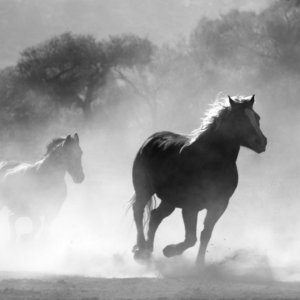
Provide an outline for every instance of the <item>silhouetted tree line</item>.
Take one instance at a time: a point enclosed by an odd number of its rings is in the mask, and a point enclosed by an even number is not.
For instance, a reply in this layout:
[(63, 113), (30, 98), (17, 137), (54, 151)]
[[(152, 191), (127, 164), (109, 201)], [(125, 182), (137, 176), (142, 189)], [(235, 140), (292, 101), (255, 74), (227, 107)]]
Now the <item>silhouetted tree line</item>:
[[(268, 94), (284, 96), (286, 100), (294, 101), (299, 89), (296, 83), (300, 77), (300, 0), (279, 0), (260, 13), (234, 10), (222, 15), (217, 19), (201, 18), (187, 40), (182, 38), (172, 45), (155, 46), (149, 39), (136, 36), (131, 34), (111, 37), (97, 42), (93, 36), (65, 33), (26, 49), (21, 53), (16, 65), (1, 70), (0, 77), (1, 128), (7, 129), (11, 124), (37, 124), (53, 118), (61, 108), (75, 110), (84, 116), (85, 123), (96, 115), (99, 121), (113, 122), (117, 126), (133, 126), (141, 128), (163, 127), (176, 117), (173, 127), (190, 128), (199, 117), (199, 113), (206, 103), (215, 97), (217, 92), (222, 91), (229, 93), (250, 93), (259, 91), (263, 94)], [(124, 120), (128, 123), (121, 125), (117, 120)], [(281, 78), (279, 85), (273, 86)]]

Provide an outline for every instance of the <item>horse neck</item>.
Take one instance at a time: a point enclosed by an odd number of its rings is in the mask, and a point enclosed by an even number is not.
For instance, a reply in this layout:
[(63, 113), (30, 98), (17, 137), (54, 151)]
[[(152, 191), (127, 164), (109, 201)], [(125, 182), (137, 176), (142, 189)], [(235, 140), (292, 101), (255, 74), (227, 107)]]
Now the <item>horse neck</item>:
[(55, 151), (51, 152), (44, 157), (39, 163), (39, 168), (40, 172), (45, 174), (46, 175), (64, 176), (66, 171), (66, 168), (63, 159), (59, 156), (59, 152), (58, 154), (56, 149)]
[(201, 149), (205, 148), (212, 152), (217, 153), (223, 158), (233, 162), (236, 162), (239, 152), (240, 146), (237, 140), (228, 134), (225, 133), (220, 130), (210, 130), (203, 133), (197, 138), (193, 144), (196, 149)]

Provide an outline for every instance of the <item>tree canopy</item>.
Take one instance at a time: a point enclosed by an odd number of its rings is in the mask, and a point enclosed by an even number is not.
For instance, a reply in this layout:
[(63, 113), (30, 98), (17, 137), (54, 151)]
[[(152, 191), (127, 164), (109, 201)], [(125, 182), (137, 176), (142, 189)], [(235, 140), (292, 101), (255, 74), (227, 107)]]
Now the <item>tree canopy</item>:
[(30, 47), (23, 51), (17, 65), (17, 67), (24, 81), (33, 89), (42, 93), (49, 94), (55, 102), (65, 106), (75, 105), (82, 108), (85, 114), (89, 115), (91, 110), (91, 104), (96, 99), (98, 90), (104, 86), (107, 75), (114, 67), (129, 68), (136, 66), (140, 66), (149, 63), (153, 50), (153, 46), (149, 40), (130, 35), (117, 36), (98, 42), (91, 36), (87, 35), (77, 35), (69, 33), (65, 33), (36, 46)]
[(30, 113), (37, 113), (34, 109), (32, 103), (48, 103), (52, 107), (74, 110), (89, 120), (91, 115), (107, 121), (118, 111), (120, 119), (127, 114), (128, 118), (127, 123), (134, 123), (137, 119), (137, 125), (163, 127), (177, 111), (183, 112), (177, 118), (177, 123), (187, 127), (199, 119), (199, 109), (204, 109), (208, 99), (214, 98), (219, 91), (249, 93), (261, 91), (280, 95), (288, 99), (295, 99), (299, 92), (295, 84), (300, 74), (300, 2), (296, 0), (280, 0), (273, 3), (261, 12), (232, 10), (214, 19), (201, 18), (187, 39), (180, 37), (173, 43), (156, 46), (148, 39), (131, 34), (109, 36), (105, 39), (97, 40), (92, 36), (67, 32), (28, 48), (22, 52), (16, 65), (0, 71), (0, 99), (3, 108), (1, 120), (29, 120)]

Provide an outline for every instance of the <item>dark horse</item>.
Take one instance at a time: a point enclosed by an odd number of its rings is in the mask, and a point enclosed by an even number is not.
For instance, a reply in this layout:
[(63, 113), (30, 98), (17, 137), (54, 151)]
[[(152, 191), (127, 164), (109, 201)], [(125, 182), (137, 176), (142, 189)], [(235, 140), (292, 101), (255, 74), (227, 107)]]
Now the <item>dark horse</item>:
[[(182, 254), (186, 249), (195, 245), (197, 239), (196, 234), (197, 216), (199, 211), (206, 209), (207, 211), (200, 239), (200, 247), (196, 262), (198, 266), (204, 266), (206, 249), (215, 225), (226, 209), (229, 201), (238, 184), (238, 175), (236, 161), (241, 145), (259, 153), (264, 152), (268, 141), (261, 131), (259, 123), (260, 117), (253, 109), (254, 95), (250, 97), (236, 97), (217, 101), (207, 113), (200, 128), (188, 135), (182, 135), (170, 132), (158, 132), (149, 137), (138, 152), (133, 165), (133, 182), (135, 193), (133, 200), (133, 210), (137, 231), (137, 242), (133, 250), (136, 259), (147, 259), (153, 250), (153, 245), (155, 233), (162, 220), (173, 212), (176, 207), (181, 208), (185, 229), (185, 238), (183, 242), (166, 246), (163, 250), (164, 256), (169, 257)], [(162, 201), (156, 209), (151, 210), (147, 237), (146, 241), (144, 234), (143, 220), (144, 210), (146, 206), (150, 209), (155, 193)]]
[(67, 137), (57, 138), (48, 144), (46, 153), (42, 159), (32, 164), (17, 162), (0, 162), (1, 184), (0, 191), (1, 195), (0, 202), (0, 208), (4, 206), (8, 208), (11, 213), (10, 220), (10, 225), (13, 239), (16, 238), (15, 224), (18, 218), (23, 217), (29, 217), (32, 221), (32, 231), (28, 237), (34, 237), (39, 230), (44, 220), (44, 229), (46, 230), (57, 215), (67, 195), (66, 183), (64, 178), (67, 171), (70, 175), (75, 183), (81, 183), (84, 179), (84, 175), (81, 162), (82, 151), (79, 145), (79, 138), (76, 133), (73, 138), (70, 134)]

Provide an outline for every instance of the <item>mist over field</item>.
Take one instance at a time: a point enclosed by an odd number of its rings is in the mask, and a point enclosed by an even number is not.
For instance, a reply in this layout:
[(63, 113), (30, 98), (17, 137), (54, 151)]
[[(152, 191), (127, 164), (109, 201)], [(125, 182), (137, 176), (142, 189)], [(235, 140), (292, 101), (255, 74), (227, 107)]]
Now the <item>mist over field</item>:
[[(179, 1), (145, 0), (107, 1), (59, 0), (34, 1), (0, 0), (1, 27), (0, 76), (0, 159), (33, 162), (41, 158), (46, 150), (46, 146), (53, 138), (78, 132), (83, 155), (84, 182), (77, 186), (67, 174), (68, 195), (45, 243), (39, 236), (31, 243), (22, 241), (22, 234), (30, 231), (31, 223), (25, 217), (18, 222), (19, 241), (11, 244), (8, 221), (9, 211), (4, 207), (0, 213), (0, 271), (33, 272), (111, 277), (168, 276), (189, 274), (198, 249), (198, 243), (180, 258), (167, 259), (162, 256), (163, 246), (184, 240), (184, 232), (181, 214), (178, 209), (160, 225), (157, 233), (153, 260), (149, 266), (139, 265), (134, 261), (131, 250), (135, 243), (136, 233), (131, 210), (127, 210), (132, 195), (131, 168), (136, 152), (148, 136), (155, 131), (168, 130), (187, 134), (201, 125), (201, 119), (211, 103), (220, 95), (255, 95), (256, 101), (254, 109), (261, 117), (261, 127), (268, 140), (267, 151), (260, 155), (242, 148), (238, 157), (239, 185), (225, 213), (217, 224), (208, 248), (207, 261), (212, 275), (245, 276), (266, 280), (300, 280), (299, 204), (300, 152), (299, 132), (300, 26), (300, 1), (206, 1), (189, 0)], [(198, 238), (201, 230), (204, 212), (199, 212)]]

